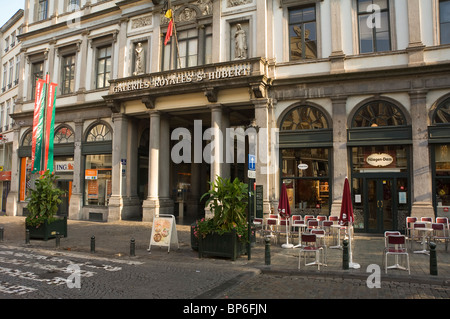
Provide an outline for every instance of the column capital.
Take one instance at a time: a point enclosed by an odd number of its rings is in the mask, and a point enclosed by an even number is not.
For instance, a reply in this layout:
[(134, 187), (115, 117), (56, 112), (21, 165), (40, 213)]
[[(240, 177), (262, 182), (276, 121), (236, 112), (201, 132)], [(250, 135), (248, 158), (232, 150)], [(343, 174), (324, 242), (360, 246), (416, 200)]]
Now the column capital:
[(428, 90), (421, 89), (419, 90), (413, 90), (408, 92), (409, 96), (411, 100), (422, 100), (426, 99), (428, 92)]
[(273, 100), (270, 98), (260, 98), (258, 99), (252, 99), (251, 101), (256, 109), (257, 108), (269, 108), (273, 106)]
[(207, 107), (212, 111), (218, 111), (218, 110), (222, 111), (223, 109), (223, 104), (219, 103), (216, 103), (212, 104), (208, 104)]

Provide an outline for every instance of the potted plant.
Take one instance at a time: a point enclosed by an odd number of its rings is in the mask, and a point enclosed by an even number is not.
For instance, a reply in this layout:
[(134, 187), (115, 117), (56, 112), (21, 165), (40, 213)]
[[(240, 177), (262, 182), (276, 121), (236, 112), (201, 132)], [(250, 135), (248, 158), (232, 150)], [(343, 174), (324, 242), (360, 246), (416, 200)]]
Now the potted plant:
[(248, 201), (248, 185), (241, 182), (237, 178), (233, 181), (218, 176), (214, 183), (210, 183), (211, 189), (200, 198), (207, 198), (205, 206), (210, 208), (213, 213), (213, 217), (209, 219), (204, 218), (196, 222), (192, 227), (193, 236), (198, 240), (198, 247), (199, 257), (206, 255), (228, 257), (234, 260), (240, 255), (246, 252), (246, 244), (248, 240), (248, 225), (246, 216)]
[(30, 239), (42, 239), (47, 240), (51, 238), (55, 238), (57, 233), (67, 238), (67, 217), (61, 218), (55, 216), (62, 201), (59, 197), (64, 194), (64, 191), (57, 188), (55, 184), (57, 177), (47, 170), (35, 181), (35, 189), (31, 189), (30, 194), (27, 198), (28, 202), (27, 206), (28, 214), (26, 218), (26, 229), (29, 230)]

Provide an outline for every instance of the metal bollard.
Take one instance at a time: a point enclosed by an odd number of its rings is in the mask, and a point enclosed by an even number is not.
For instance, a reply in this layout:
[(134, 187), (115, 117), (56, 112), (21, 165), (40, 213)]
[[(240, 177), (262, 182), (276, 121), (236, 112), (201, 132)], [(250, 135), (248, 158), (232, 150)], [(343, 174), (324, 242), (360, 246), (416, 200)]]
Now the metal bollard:
[(25, 242), (26, 244), (30, 244), (30, 233), (28, 229), (26, 229), (26, 233)]
[(270, 237), (265, 237), (265, 265), (270, 265), (271, 263), (270, 245)]
[(92, 236), (91, 239), (91, 246), (90, 244), (91, 249), (91, 253), (95, 253), (95, 236)]
[(55, 242), (56, 248), (59, 248), (60, 246), (60, 239), (61, 237), (59, 233), (56, 233)]
[(0, 227), (0, 241), (3, 242), (4, 238), (4, 227)]
[(437, 276), (438, 274), (437, 259), (436, 248), (436, 244), (432, 242), (429, 243), (430, 249), (430, 275), (434, 275)]
[(348, 244), (349, 244), (348, 240), (344, 240), (343, 243), (343, 268), (344, 270), (348, 270), (349, 268), (349, 251)]
[(130, 242), (130, 256), (135, 256), (135, 240), (133, 237)]

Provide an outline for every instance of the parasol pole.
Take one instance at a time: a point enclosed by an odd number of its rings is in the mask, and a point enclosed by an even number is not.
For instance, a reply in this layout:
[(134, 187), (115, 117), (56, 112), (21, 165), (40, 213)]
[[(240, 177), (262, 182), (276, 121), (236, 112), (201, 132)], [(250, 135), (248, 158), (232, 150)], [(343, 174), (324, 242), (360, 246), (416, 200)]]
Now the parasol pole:
[(294, 246), (294, 245), (289, 243), (288, 237), (289, 233), (288, 228), (288, 223), (289, 223), (287, 219), (286, 220), (286, 243), (282, 245), (282, 248), (293, 248)]
[(358, 269), (360, 268), (360, 264), (356, 263), (353, 262), (352, 255), (352, 239), (353, 241), (352, 235), (353, 227), (353, 223), (349, 223), (348, 229), (349, 243), (349, 268)]

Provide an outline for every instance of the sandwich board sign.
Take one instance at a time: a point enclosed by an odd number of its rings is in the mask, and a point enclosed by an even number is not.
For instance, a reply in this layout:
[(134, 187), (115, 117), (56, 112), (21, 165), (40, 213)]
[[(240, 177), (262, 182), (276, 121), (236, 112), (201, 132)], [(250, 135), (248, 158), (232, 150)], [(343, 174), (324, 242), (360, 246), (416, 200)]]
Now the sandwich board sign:
[(152, 246), (159, 246), (168, 247), (168, 254), (170, 251), (170, 244), (177, 244), (179, 250), (179, 246), (177, 232), (175, 218), (176, 217), (172, 215), (161, 214), (157, 217), (154, 217), (153, 222), (151, 234), (150, 242), (148, 250), (150, 252)]

